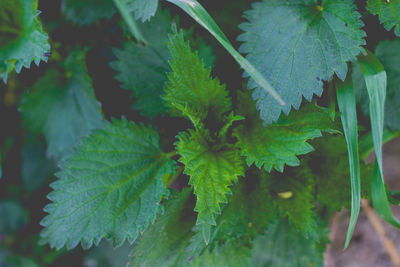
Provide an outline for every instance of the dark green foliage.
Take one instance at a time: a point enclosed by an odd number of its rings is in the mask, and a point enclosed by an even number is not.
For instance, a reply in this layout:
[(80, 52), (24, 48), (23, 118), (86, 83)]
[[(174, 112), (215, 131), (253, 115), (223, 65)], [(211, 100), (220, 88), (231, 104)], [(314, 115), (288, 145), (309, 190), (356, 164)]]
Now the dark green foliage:
[(257, 102), (257, 108), (260, 112), (261, 119), (268, 124), (278, 119), (282, 111), (288, 115), (292, 106), (297, 110), (300, 106), (303, 97), (310, 102), (314, 94), (321, 96), (323, 88), (323, 81), (329, 81), (335, 73), (342, 81), (346, 77), (347, 69), (346, 61), (354, 61), (359, 53), (363, 51), (364, 38), (365, 34), (361, 29), (363, 25), (352, 1), (330, 0), (325, 0), (320, 4), (313, 0), (296, 0), (292, 1), (272, 0), (266, 0), (252, 4), (253, 9), (245, 13), (245, 18), (249, 21), (241, 25), (241, 29), (245, 32), (238, 39), (243, 42), (240, 52), (248, 54), (247, 58), (266, 76), (287, 104), (282, 107), (268, 94), (251, 79), (248, 85), (249, 89), (255, 89), (252, 96)]
[(266, 127), (263, 126), (255, 108), (248, 93), (239, 93), (241, 101), (238, 108), (238, 113), (246, 118), (243, 126), (237, 128), (233, 134), (239, 139), (237, 145), (241, 150), (241, 155), (246, 157), (246, 162), (250, 167), (253, 163), (259, 168), (264, 167), (269, 173), (272, 168), (282, 172), (285, 165), (292, 166), (298, 166), (300, 162), (296, 156), (306, 154), (313, 150), (312, 146), (307, 143), (308, 140), (321, 136), (321, 131), (332, 132), (337, 132), (339, 128), (330, 118), (328, 110), (313, 104), (308, 105), (298, 112), (294, 112), (288, 117), (283, 115), (278, 122)]
[[(381, 170), (358, 160), (376, 149), (378, 166), (382, 165), (381, 143), (400, 135), (399, 107), (400, 40), (380, 41), (373, 54), (368, 51), (375, 44), (366, 44), (364, 39), (374, 25), (362, 26), (376, 13), (385, 28), (399, 34), (399, 21), (395, 16), (400, 1), (366, 1), (367, 11), (351, 0), (260, 0), (251, 4), (246, 0), (205, 2), (203, 7), (197, 0), (83, 0), (40, 1), (43, 24), (51, 39), (52, 52), (38, 15), (38, 0), (2, 0), (0, 4), (0, 77), (9, 82), (0, 86), (0, 195), (0, 266), (187, 266), (322, 266), (329, 232), (327, 226), (334, 212), (346, 209), (351, 210), (351, 220), (346, 242), (347, 246), (356, 222), (361, 197), (369, 200), (383, 219), (397, 226), (390, 211)], [(357, 116), (352, 77), (361, 111), (371, 119)], [(34, 62), (38, 64), (50, 57), (49, 65), (22, 71)], [(229, 41), (236, 38), (241, 42), (240, 49), (248, 58), (242, 56)], [(246, 22), (240, 25), (241, 36), (237, 25), (243, 11)], [(388, 189), (391, 203), (397, 203), (395, 193)], [(358, 134), (364, 136), (358, 152)], [(76, 247), (80, 244), (84, 250), (96, 246), (87, 253)], [(362, 64), (363, 77), (357, 64)], [(387, 99), (383, 103), (387, 83)], [(219, 27), (207, 10), (215, 17)]]
[(41, 234), (44, 242), (48, 242), (53, 247), (61, 248), (65, 245), (69, 248), (74, 248), (80, 241), (83, 248), (89, 248), (94, 244), (98, 245), (102, 238), (112, 239), (114, 245), (120, 245), (127, 239), (132, 243), (141, 231), (142, 233), (162, 210), (160, 203), (161, 199), (168, 196), (169, 192), (165, 187), (163, 180), (164, 176), (174, 173), (174, 163), (160, 150), (158, 134), (152, 129), (129, 122), (124, 119), (120, 121), (115, 120), (112, 124), (107, 122), (103, 130), (95, 131), (89, 138), (85, 138), (77, 148), (74, 154), (61, 163), (61, 171), (56, 175), (60, 178), (50, 186), (55, 190), (47, 196), (53, 203), (46, 205), (45, 210), (49, 215), (42, 220), (41, 224), (46, 227)]
[(29, 68), (32, 62), (39, 66), (40, 61), (47, 61), (46, 52), (49, 52), (50, 47), (47, 34), (42, 30), (42, 26), (37, 17), (40, 12), (37, 10), (38, 0), (2, 0), (0, 4), (0, 77), (6, 82), (10, 71), (14, 69), (20, 74), (22, 67)]
[(87, 72), (85, 61), (85, 52), (75, 49), (65, 60), (62, 65), (64, 69), (63, 72), (52, 69), (36, 83), (32, 91), (27, 93), (23, 100), (20, 109), (23, 118), (28, 128), (34, 132), (43, 134), (48, 145), (46, 154), (58, 160), (70, 154), (74, 145), (81, 137), (86, 136), (94, 129), (102, 128), (103, 122), (100, 106), (95, 97), (92, 86), (92, 82)]
[(390, 30), (394, 27), (394, 33), (398, 36), (400, 36), (400, 16), (399, 18), (400, 10), (400, 0), (367, 0), (367, 9), (373, 14), (378, 16), (381, 22), (384, 26), (386, 30)]

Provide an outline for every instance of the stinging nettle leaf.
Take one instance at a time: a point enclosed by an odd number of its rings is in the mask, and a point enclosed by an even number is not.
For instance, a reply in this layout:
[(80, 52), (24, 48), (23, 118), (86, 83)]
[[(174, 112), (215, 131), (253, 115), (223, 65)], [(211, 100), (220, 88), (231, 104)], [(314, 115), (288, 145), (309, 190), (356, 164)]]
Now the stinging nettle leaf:
[(339, 133), (339, 126), (331, 120), (328, 110), (311, 103), (305, 106), (298, 111), (294, 112), (287, 117), (282, 115), (278, 122), (264, 127), (258, 116), (257, 112), (249, 93), (239, 93), (239, 101), (238, 113), (246, 118), (244, 125), (240, 126), (234, 130), (234, 136), (238, 139), (237, 146), (240, 150), (241, 155), (246, 157), (246, 161), (249, 167), (254, 163), (259, 168), (263, 168), (269, 172), (274, 168), (278, 171), (282, 172), (285, 165), (292, 166), (298, 166), (300, 162), (297, 156), (311, 152), (314, 148), (306, 141), (322, 136), (322, 131), (332, 133)]
[(214, 36), (217, 40), (231, 55), (244, 70), (248, 72), (251, 77), (269, 94), (281, 105), (285, 105), (285, 103), (274, 89), (258, 70), (234, 48), (228, 39), (218, 26), (213, 19), (200, 3), (195, 0), (166, 0), (172, 3), (179, 7), (189, 15), (197, 22)]
[(140, 20), (144, 22), (148, 20), (156, 14), (157, 9), (159, 0), (124, 0), (129, 10), (134, 13), (134, 16), (136, 20)]
[(137, 266), (177, 266), (179, 262), (183, 266), (190, 261), (185, 249), (192, 234), (192, 228), (195, 223), (195, 218), (193, 210), (194, 202), (192, 197), (190, 188), (186, 188), (181, 192), (173, 191), (165, 206), (165, 212), (157, 218), (156, 222), (148, 228), (140, 238), (136, 242), (132, 252), (132, 258), (128, 264), (132, 267)]
[(266, 230), (264, 235), (257, 236), (252, 245), (253, 247), (251, 251), (251, 264), (248, 266), (269, 266), (292, 267), (317, 266), (323, 266), (323, 255), (327, 241), (329, 241), (327, 229), (320, 224), (316, 227), (315, 231), (318, 233), (320, 241), (316, 242), (306, 238), (297, 232), (284, 221), (282, 220), (277, 220), (277, 221), (269, 225)]
[(38, 18), (40, 13), (37, 9), (38, 4), (38, 0), (2, 0), (0, 3), (0, 77), (6, 82), (10, 71), (14, 69), (20, 74), (22, 67), (29, 68), (33, 61), (37, 66), (42, 61), (47, 61), (46, 53), (50, 51), (50, 46), (48, 42), (48, 36), (43, 30)]
[(198, 213), (197, 224), (205, 227), (213, 225), (216, 225), (215, 217), (221, 212), (220, 204), (227, 202), (227, 195), (231, 193), (229, 187), (232, 183), (237, 181), (239, 176), (244, 176), (244, 170), (242, 161), (237, 149), (232, 145), (226, 144), (210, 146), (206, 139), (197, 131), (189, 130), (189, 133), (183, 132), (178, 135), (178, 141), (176, 144), (177, 151), (181, 157), (179, 161), (185, 165), (184, 173), (190, 176), (190, 183), (194, 188), (194, 192), (197, 198), (195, 209)]
[(390, 30), (394, 27), (394, 33), (398, 36), (400, 36), (400, 16), (399, 18), (400, 10), (400, 0), (367, 0), (367, 8), (373, 15), (378, 15), (379, 19), (384, 26), (386, 30)]
[(225, 87), (225, 85), (221, 85), (217, 78), (211, 79), (211, 69), (205, 67), (204, 63), (199, 57), (198, 53), (191, 50), (189, 43), (184, 41), (183, 31), (170, 35), (168, 46), (172, 56), (170, 63), (172, 71), (168, 75), (168, 80), (166, 92), (164, 98), (167, 105), (171, 110), (170, 112), (174, 115), (188, 117), (196, 126), (200, 121), (204, 121), (208, 115), (212, 115), (217, 119), (221, 119), (223, 114), (231, 110), (231, 100), (228, 96), (228, 92)]
[(310, 102), (314, 94), (321, 96), (323, 89), (323, 81), (329, 81), (335, 73), (341, 80), (345, 79), (347, 72), (347, 61), (354, 61), (357, 55), (364, 51), (361, 45), (365, 44), (364, 38), (365, 34), (361, 29), (363, 25), (355, 6), (352, 1), (332, 0), (325, 0), (319, 5), (316, 0), (266, 0), (252, 4), (254, 8), (246, 12), (244, 16), (249, 21), (239, 26), (245, 32), (237, 38), (243, 43), (240, 48), (240, 52), (247, 54), (247, 59), (268, 79), (287, 105), (281, 106), (251, 79), (248, 84), (248, 89), (254, 89), (253, 97), (257, 102), (257, 108), (260, 112), (261, 119), (267, 124), (278, 120), (282, 111), (287, 115), (290, 111), (292, 106), (297, 110), (300, 106), (303, 97)]
[(122, 88), (133, 91), (132, 97), (137, 99), (132, 108), (139, 110), (146, 116), (153, 118), (160, 114), (165, 115), (166, 109), (164, 102), (161, 97), (167, 77), (166, 73), (170, 71), (168, 61), (170, 58), (170, 54), (167, 48), (168, 36), (171, 29), (171, 21), (169, 13), (165, 12), (158, 12), (156, 16), (149, 22), (138, 25), (144, 37), (149, 43), (145, 46), (130, 41), (122, 43), (122, 48), (113, 50), (117, 60), (110, 63), (110, 66), (119, 73), (115, 77), (118, 81), (122, 82)]
[(34, 86), (31, 92), (27, 92), (21, 103), (20, 109), (22, 117), (29, 129), (35, 133), (40, 133), (44, 134), (47, 145), (47, 155), (59, 160), (71, 153), (73, 147), (81, 137), (86, 136), (93, 130), (102, 127), (103, 121), (100, 106), (95, 97), (91, 79), (88, 75), (85, 60), (85, 51), (73, 50), (63, 63), (66, 73), (62, 73), (56, 69), (50, 69), (46, 75), (38, 80)]
[(55, 190), (47, 196), (52, 202), (43, 209), (49, 214), (40, 222), (46, 228), (41, 232), (42, 243), (48, 243), (53, 247), (60, 248), (66, 245), (68, 249), (74, 248), (80, 241), (83, 248), (90, 248), (93, 244), (98, 245), (102, 238), (111, 239), (115, 245), (121, 245), (126, 239), (132, 243), (139, 234), (143, 232), (162, 210), (160, 203), (161, 199), (168, 196), (169, 192), (163, 183), (163, 176), (174, 173), (175, 163), (171, 160), (160, 150), (158, 134), (152, 129), (123, 120), (110, 123), (105, 123), (104, 129), (95, 131), (90, 137), (84, 139), (73, 155), (61, 163), (61, 171), (56, 175), (60, 178), (50, 186)]

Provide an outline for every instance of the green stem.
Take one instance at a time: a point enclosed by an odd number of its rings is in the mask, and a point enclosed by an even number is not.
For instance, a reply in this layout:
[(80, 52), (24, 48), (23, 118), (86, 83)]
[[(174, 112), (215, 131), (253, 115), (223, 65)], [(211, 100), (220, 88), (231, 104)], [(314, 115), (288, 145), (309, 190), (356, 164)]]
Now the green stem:
[(129, 11), (128, 7), (124, 1), (125, 0), (113, 0), (115, 5), (119, 11), (121, 15), (128, 27), (131, 33), (135, 38), (137, 41), (147, 45), (147, 41), (145, 39), (142, 35), (135, 21), (131, 15)]
[(177, 151), (172, 151), (166, 154), (167, 158), (171, 158), (175, 156), (179, 155)]

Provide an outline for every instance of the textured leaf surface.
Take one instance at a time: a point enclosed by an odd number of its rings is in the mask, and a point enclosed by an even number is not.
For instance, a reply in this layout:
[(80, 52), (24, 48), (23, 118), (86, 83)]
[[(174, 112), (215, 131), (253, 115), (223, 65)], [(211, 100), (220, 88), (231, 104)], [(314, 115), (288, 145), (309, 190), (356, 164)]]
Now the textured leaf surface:
[(136, 20), (142, 20), (143, 22), (150, 19), (153, 15), (154, 16), (157, 10), (158, 4), (158, 0), (125, 0), (130, 11), (132, 11)]
[(99, 104), (96, 100), (92, 86), (92, 82), (88, 74), (85, 62), (85, 53), (75, 49), (63, 63), (66, 73), (64, 74), (55, 69), (51, 69), (46, 75), (38, 80), (31, 92), (27, 93), (22, 101), (20, 109), (23, 118), (29, 128), (36, 133), (43, 133), (46, 139), (47, 146), (47, 154), (58, 160), (71, 153), (73, 147), (80, 138), (88, 135), (93, 129), (102, 128), (103, 120)]
[(276, 208), (282, 216), (283, 218), (287, 218), (291, 227), (304, 235), (304, 236), (319, 239), (315, 231), (316, 225), (314, 209), (315, 203), (315, 192), (314, 188), (315, 184), (312, 174), (308, 168), (303, 167), (287, 170), (284, 174), (276, 175), (271, 178), (271, 190), (270, 194), (274, 196), (273, 199)]
[(6, 82), (9, 73), (13, 68), (19, 74), (23, 66), (28, 69), (33, 61), (37, 66), (42, 61), (47, 61), (46, 52), (50, 52), (50, 47), (47, 34), (42, 30), (42, 26), (38, 19), (39, 11), (37, 10), (38, 0), (2, 0), (0, 3), (0, 77)]
[(283, 221), (277, 221), (270, 225), (269, 225), (264, 235), (258, 237), (253, 243), (253, 247), (251, 253), (251, 264), (247, 266), (269, 266), (292, 267), (317, 266), (323, 266), (323, 253), (325, 249), (325, 245), (328, 240), (328, 231), (320, 226), (315, 230), (319, 233), (321, 241), (318, 243), (311, 240), (307, 239), (297, 232), (286, 223)]
[[(331, 210), (340, 211), (343, 207), (350, 210), (351, 202), (350, 171), (349, 173), (347, 150), (345, 139), (341, 134), (337, 136), (327, 136), (322, 138), (316, 139), (312, 142), (316, 149), (316, 151), (309, 154), (310, 156), (309, 160), (307, 160), (307, 164), (311, 169), (315, 182), (318, 202), (326, 206)], [(362, 198), (369, 199), (371, 198), (371, 181), (373, 168), (369, 165), (361, 164), (361, 173), (360, 177), (361, 189), (361, 194)]]
[[(384, 67), (387, 74), (387, 88), (384, 119), (384, 127), (390, 128), (392, 130), (400, 130), (400, 50), (400, 40), (395, 40), (393, 41), (383, 41), (378, 44), (375, 50), (375, 54)], [(358, 103), (359, 103), (364, 114), (369, 115), (369, 100), (368, 93), (361, 69), (358, 64), (355, 64), (353, 68), (353, 79)]]
[(241, 149), (241, 155), (246, 157), (246, 162), (250, 167), (253, 163), (259, 168), (263, 167), (269, 172), (273, 168), (282, 172), (285, 165), (292, 166), (298, 166), (300, 162), (296, 156), (305, 154), (311, 152), (313, 149), (311, 145), (306, 141), (321, 136), (323, 131), (330, 132), (338, 132), (338, 125), (331, 120), (328, 110), (317, 106), (314, 104), (309, 104), (298, 111), (294, 112), (287, 117), (283, 115), (277, 123), (269, 125), (266, 127), (263, 126), (252, 101), (249, 94), (240, 93), (239, 98), (240, 100), (238, 109), (238, 113), (246, 118), (244, 125), (237, 128), (234, 133), (238, 140), (237, 146)]
[(188, 42), (184, 41), (183, 31), (170, 36), (169, 43), (169, 49), (173, 59), (170, 63), (172, 71), (168, 76), (169, 80), (167, 87), (166, 93), (164, 97), (168, 106), (173, 114), (188, 117), (196, 125), (195, 121), (202, 121), (206, 119), (208, 115), (213, 116), (218, 119), (226, 112), (231, 109), (231, 101), (228, 97), (228, 92), (223, 84), (222, 86), (217, 78), (211, 79), (211, 69), (205, 67), (204, 63), (199, 57), (197, 52), (192, 52)]
[(195, 233), (191, 239), (191, 243), (187, 250), (191, 255), (197, 255), (202, 253), (206, 248), (211, 251), (215, 248), (227, 244), (243, 245), (250, 242), (259, 234), (263, 234), (268, 224), (272, 221), (277, 218), (276, 206), (274, 205), (272, 195), (270, 191), (270, 176), (264, 172), (253, 169), (246, 172), (246, 179), (241, 179), (237, 185), (232, 186), (232, 193), (227, 204), (223, 207), (222, 214), (217, 218), (215, 227), (211, 227), (210, 236), (210, 241), (207, 247), (202, 236), (201, 227), (197, 226), (193, 229)]
[(188, 263), (189, 259), (185, 253), (185, 249), (192, 234), (191, 230), (195, 222), (195, 218), (193, 210), (194, 203), (191, 196), (191, 191), (189, 187), (180, 192), (173, 192), (171, 197), (166, 204), (165, 209), (165, 213), (158, 218), (155, 223), (148, 228), (143, 235), (137, 242), (132, 252), (132, 257), (129, 266), (175, 266), (179, 263)]
[(196, 131), (189, 130), (189, 134), (185, 132), (178, 135), (178, 141), (176, 144), (177, 151), (182, 157), (178, 160), (185, 165), (185, 169), (184, 173), (190, 176), (190, 183), (194, 188), (194, 192), (197, 197), (195, 209), (198, 214), (197, 224), (216, 225), (215, 216), (221, 212), (220, 204), (227, 202), (227, 194), (231, 193), (229, 186), (238, 180), (238, 176), (242, 176), (244, 173), (242, 161), (237, 150), (233, 146), (228, 144), (217, 147), (210, 147), (205, 138)]
[(61, 11), (65, 19), (71, 22), (82, 26), (91, 24), (96, 21), (102, 19), (110, 19), (115, 13), (116, 9), (114, 8), (114, 4), (112, 0), (63, 0), (61, 6)]
[(373, 14), (378, 16), (381, 22), (384, 26), (386, 30), (391, 30), (394, 26), (394, 33), (398, 36), (400, 36), (400, 0), (367, 0), (367, 9)]
[(221, 266), (244, 267), (249, 266), (250, 260), (249, 261), (250, 253), (250, 249), (247, 247), (236, 247), (232, 245), (228, 245), (216, 248), (212, 251), (206, 251), (199, 257), (195, 257), (192, 261), (190, 265), (181, 265), (184, 266), (195, 266), (199, 267), (210, 266)]
[(45, 228), (41, 234), (44, 242), (48, 242), (53, 247), (60, 248), (65, 245), (69, 248), (74, 248), (80, 241), (84, 248), (90, 248), (94, 244), (98, 244), (103, 237), (113, 240), (114, 244), (120, 245), (127, 239), (131, 242), (153, 222), (162, 209), (159, 203), (162, 198), (169, 194), (163, 183), (163, 176), (174, 172), (174, 162), (168, 159), (159, 146), (159, 138), (156, 132), (152, 129), (122, 120), (105, 124), (104, 130), (95, 131), (89, 138), (84, 139), (76, 149), (76, 153), (63, 162), (61, 166), (62, 171), (56, 175), (60, 178), (50, 186), (55, 190), (47, 196), (53, 203), (46, 206), (44, 210), (50, 214), (40, 222)]
[(214, 36), (220, 43), (231, 55), (240, 65), (244, 70), (248, 72), (251, 77), (274, 98), (278, 101), (279, 104), (284, 105), (284, 103), (281, 98), (271, 86), (270, 84), (258, 70), (234, 48), (228, 39), (218, 26), (213, 19), (200, 3), (195, 0), (166, 0), (172, 3), (179, 7), (189, 15), (198, 23)]
[(310, 102), (314, 94), (321, 96), (323, 89), (323, 80), (328, 81), (335, 74), (343, 80), (346, 76), (347, 70), (347, 61), (355, 60), (357, 55), (364, 49), (360, 46), (365, 44), (363, 38), (366, 34), (360, 29), (363, 25), (352, 1), (330, 0), (324, 0), (319, 6), (316, 0), (296, 0), (292, 1), (272, 0), (265, 0), (253, 4), (253, 9), (245, 13), (245, 17), (249, 22), (242, 24), (241, 28), (244, 32), (238, 39), (244, 43), (240, 46), (240, 51), (247, 54), (247, 58), (269, 81), (286, 103), (285, 107), (281, 106), (266, 92), (250, 79), (248, 86), (249, 90), (254, 88), (253, 97), (257, 102), (257, 108), (263, 121), (268, 124), (278, 119), (282, 110), (287, 115), (292, 107), (299, 109), (303, 97)]
[(122, 88), (133, 91), (132, 97), (137, 99), (132, 108), (140, 110), (143, 114), (150, 117), (154, 117), (160, 114), (165, 114), (166, 110), (164, 103), (161, 97), (167, 77), (166, 73), (170, 71), (168, 63), (170, 56), (169, 52), (167, 48), (168, 36), (170, 32), (170, 18), (168, 12), (158, 12), (156, 16), (149, 22), (138, 25), (144, 37), (147, 41), (149, 45), (145, 46), (130, 41), (122, 43), (122, 49), (113, 49), (117, 60), (110, 63), (111, 67), (119, 73), (114, 77), (122, 83)]

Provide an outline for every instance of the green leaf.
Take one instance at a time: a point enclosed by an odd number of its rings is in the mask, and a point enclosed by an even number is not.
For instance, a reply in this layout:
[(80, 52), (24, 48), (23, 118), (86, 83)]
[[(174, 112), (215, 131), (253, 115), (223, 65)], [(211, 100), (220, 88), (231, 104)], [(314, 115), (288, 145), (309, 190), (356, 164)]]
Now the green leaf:
[(142, 34), (129, 9), (127, 4), (128, 4), (126, 0), (113, 0), (115, 5), (120, 13), (123, 19), (127, 25), (133, 37), (140, 43), (147, 44), (147, 42), (142, 35)]
[(97, 0), (93, 1), (83, 0), (63, 0), (61, 4), (61, 11), (66, 20), (78, 25), (82, 26), (89, 25), (100, 19), (110, 19), (115, 13), (114, 3), (110, 0)]
[(218, 247), (211, 251), (206, 251), (199, 257), (195, 257), (189, 265), (181, 265), (184, 266), (198, 267), (211, 266), (223, 266), (238, 267), (251, 266), (249, 261), (250, 253), (250, 249), (244, 246), (242, 247), (236, 247), (232, 245), (225, 245), (227, 246)]
[[(317, 199), (319, 203), (327, 207), (329, 211), (341, 211), (342, 208), (351, 209), (351, 190), (349, 164), (345, 138), (340, 134), (335, 136), (326, 136), (315, 140), (311, 143), (315, 148), (315, 152), (309, 154), (305, 163), (303, 163), (302, 168), (309, 167), (314, 178), (316, 186)], [(364, 164), (360, 164), (360, 170), (361, 198), (371, 199), (371, 186), (373, 169), (370, 165)]]
[(164, 214), (159, 217), (154, 224), (149, 227), (144, 233), (142, 237), (136, 241), (136, 244), (132, 252), (132, 257), (129, 266), (175, 266), (179, 263), (188, 264), (188, 256), (185, 252), (185, 248), (189, 241), (192, 234), (191, 230), (195, 222), (195, 218), (193, 210), (194, 203), (191, 196), (191, 192), (190, 188), (186, 188), (181, 192), (173, 191), (171, 198), (166, 202)]
[(51, 160), (46, 158), (45, 149), (44, 145), (36, 138), (29, 137), (25, 142), (22, 148), (21, 153), (21, 169), (22, 183), (28, 191), (33, 191), (37, 189), (43, 185), (53, 174), (57, 169), (55, 163)]
[(205, 67), (204, 63), (199, 57), (197, 52), (192, 52), (188, 42), (184, 42), (184, 36), (182, 31), (181, 31), (170, 36), (169, 41), (169, 47), (172, 57), (170, 64), (172, 72), (168, 74), (169, 80), (164, 98), (173, 115), (188, 117), (195, 125), (209, 117), (221, 120), (223, 114), (231, 110), (231, 100), (228, 96), (228, 92), (223, 84), (222, 86), (217, 78), (211, 79), (211, 69)]
[[(384, 67), (387, 75), (387, 87), (384, 120), (384, 127), (394, 130), (400, 130), (400, 109), (398, 108), (400, 105), (400, 40), (396, 40), (392, 41), (381, 41), (377, 46), (375, 50), (375, 54)], [(359, 103), (364, 114), (369, 116), (369, 104), (370, 102), (366, 85), (361, 69), (356, 63), (353, 68), (353, 79), (358, 103)]]
[(376, 164), (371, 188), (373, 205), (379, 215), (394, 226), (400, 228), (400, 223), (393, 215), (391, 211), (384, 183), (383, 176), (382, 150), (383, 140), (384, 116), (387, 80), (384, 68), (376, 56), (368, 51), (367, 55), (359, 57), (359, 61), (364, 77), (370, 101), (369, 107), (373, 142), (376, 158)]
[(170, 56), (169, 52), (167, 48), (168, 36), (170, 29), (171, 20), (168, 11), (164, 12), (158, 12), (156, 16), (149, 22), (139, 25), (141, 31), (148, 44), (145, 46), (130, 41), (122, 43), (122, 48), (113, 50), (117, 60), (110, 63), (111, 67), (119, 73), (114, 77), (122, 83), (122, 88), (133, 91), (132, 97), (137, 98), (136, 102), (133, 106), (134, 109), (140, 110), (146, 116), (153, 118), (160, 114), (164, 115), (166, 112), (166, 108), (161, 97), (167, 77), (166, 73), (170, 71), (168, 63)]
[(0, 3), (0, 77), (6, 83), (8, 74), (11, 70), (15, 69), (17, 73), (20, 73), (22, 67), (29, 68), (32, 62), (39, 66), (40, 61), (47, 61), (46, 53), (50, 51), (50, 47), (47, 34), (43, 30), (38, 18), (40, 11), (37, 10), (38, 0), (2, 0)]
[(379, 19), (384, 26), (387, 31), (391, 30), (394, 26), (394, 33), (398, 36), (400, 36), (400, 16), (399, 18), (400, 10), (400, 0), (367, 0), (367, 9), (373, 14), (379, 16)]
[(321, 241), (317, 242), (307, 239), (297, 232), (284, 221), (277, 221), (270, 225), (269, 225), (264, 235), (257, 237), (253, 243), (253, 247), (251, 253), (251, 262), (249, 266), (268, 266), (291, 267), (318, 266), (323, 266), (323, 253), (325, 249), (325, 246), (329, 239), (327, 235), (328, 233), (327, 229), (319, 225), (316, 230), (319, 234)]
[(363, 51), (361, 45), (365, 44), (364, 38), (365, 34), (361, 29), (363, 25), (355, 6), (352, 1), (330, 0), (317, 1), (313, 0), (294, 0), (290, 1), (272, 0), (264, 0), (253, 4), (253, 9), (245, 13), (245, 18), (249, 21), (239, 26), (245, 32), (237, 39), (243, 42), (239, 51), (247, 54), (247, 58), (268, 79), (287, 105), (281, 106), (251, 79), (248, 84), (248, 89), (254, 89), (253, 97), (257, 102), (257, 108), (264, 123), (268, 124), (279, 119), (282, 110), (287, 115), (292, 106), (297, 110), (300, 106), (303, 97), (310, 102), (314, 94), (321, 96), (323, 89), (323, 80), (329, 81), (335, 73), (342, 81), (346, 77), (347, 69), (347, 61), (353, 61), (359, 53)]
[(102, 241), (99, 246), (94, 248), (87, 252), (84, 256), (83, 266), (104, 267), (119, 267), (126, 266), (129, 258), (129, 254), (132, 249), (132, 245), (127, 242), (122, 246), (118, 248), (114, 248), (110, 242), (106, 241)]
[(148, 20), (156, 14), (157, 9), (159, 0), (124, 0), (129, 10), (134, 13), (134, 16), (136, 20), (142, 20), (142, 22), (144, 22)]
[(341, 118), (348, 150), (349, 164), (350, 170), (351, 192), (352, 197), (351, 200), (351, 211), (350, 220), (345, 243), (345, 249), (348, 246), (356, 224), (360, 208), (360, 170), (358, 146), (358, 125), (357, 118), (355, 97), (353, 85), (350, 73), (344, 82), (336, 80), (337, 98), (339, 109), (341, 113)]
[(306, 237), (318, 238), (315, 232), (316, 224), (316, 216), (314, 212), (315, 200), (315, 182), (309, 168), (304, 167), (286, 170), (284, 174), (276, 175), (271, 178), (270, 190), (273, 197), (274, 204), (276, 208), (284, 218), (287, 218), (292, 228), (303, 234)]
[(239, 53), (236, 51), (225, 35), (205, 9), (195, 0), (166, 0), (178, 6), (187, 13), (203, 27), (213, 35), (220, 43), (232, 56), (240, 65), (244, 70), (248, 72), (251, 77), (269, 94), (281, 105), (285, 105), (285, 103), (270, 84), (258, 70), (247, 60)]
[(12, 232), (18, 230), (22, 226), (28, 222), (28, 215), (27, 211), (23, 208), (19, 202), (11, 200), (0, 200), (0, 235), (6, 235)]
[(102, 238), (112, 239), (114, 245), (120, 245), (127, 239), (132, 243), (139, 234), (143, 232), (162, 210), (160, 203), (161, 199), (168, 196), (168, 191), (163, 183), (163, 175), (174, 174), (175, 164), (160, 150), (158, 134), (152, 129), (129, 122), (125, 120), (105, 124), (104, 129), (95, 131), (90, 137), (84, 139), (76, 149), (75, 153), (61, 164), (62, 171), (56, 175), (60, 178), (50, 186), (55, 190), (47, 196), (53, 203), (47, 205), (44, 210), (50, 214), (44, 218), (41, 223), (45, 228), (41, 234), (43, 241), (48, 243), (53, 247), (60, 248), (65, 245), (70, 249), (74, 247), (80, 242), (83, 248), (89, 248), (94, 244), (98, 245)]
[(227, 195), (231, 193), (229, 186), (238, 180), (238, 176), (244, 176), (244, 171), (243, 164), (237, 149), (232, 145), (228, 144), (212, 145), (208, 143), (206, 138), (197, 131), (189, 130), (189, 133), (183, 132), (178, 135), (178, 141), (176, 144), (177, 151), (181, 157), (179, 161), (185, 165), (184, 173), (190, 176), (190, 183), (194, 188), (194, 192), (197, 197), (195, 211), (198, 212), (197, 224), (207, 227), (212, 225), (216, 225), (215, 216), (221, 212), (220, 204), (227, 202)]
[(71, 153), (74, 145), (78, 142), (81, 137), (86, 136), (93, 130), (102, 127), (103, 121), (100, 106), (95, 97), (91, 80), (88, 74), (85, 62), (85, 53), (75, 49), (62, 64), (67, 73), (62, 73), (56, 69), (50, 69), (45, 76), (39, 79), (34, 86), (31, 92), (27, 92), (22, 101), (20, 108), (22, 117), (29, 129), (35, 133), (43, 133), (45, 137), (47, 145), (47, 154), (52, 157), (59, 160)]
[(299, 166), (299, 161), (296, 155), (302, 155), (311, 152), (313, 148), (307, 141), (321, 136), (323, 131), (332, 133), (337, 132), (339, 128), (337, 124), (330, 119), (329, 110), (319, 107), (314, 104), (309, 104), (303, 107), (300, 111), (294, 112), (288, 117), (284, 116), (276, 123), (264, 127), (258, 116), (257, 111), (249, 94), (239, 93), (239, 100), (238, 113), (246, 118), (244, 125), (237, 127), (234, 132), (234, 136), (238, 139), (237, 146), (241, 151), (241, 155), (246, 157), (246, 161), (249, 167), (254, 163), (259, 168), (264, 167), (269, 173), (273, 167), (282, 173), (285, 164), (289, 166)]
[(211, 227), (210, 240), (208, 246), (204, 243), (200, 226), (198, 225), (193, 229), (195, 233), (187, 250), (192, 255), (202, 254), (206, 248), (211, 251), (215, 248), (228, 243), (235, 244), (239, 246), (250, 243), (258, 234), (263, 234), (268, 224), (277, 218), (277, 207), (273, 202), (273, 198), (270, 189), (271, 177), (264, 172), (256, 169), (249, 169), (246, 173), (245, 179), (241, 179), (238, 183), (232, 187), (232, 194), (229, 198), (228, 202), (224, 207), (221, 214), (216, 220), (216, 227)]

